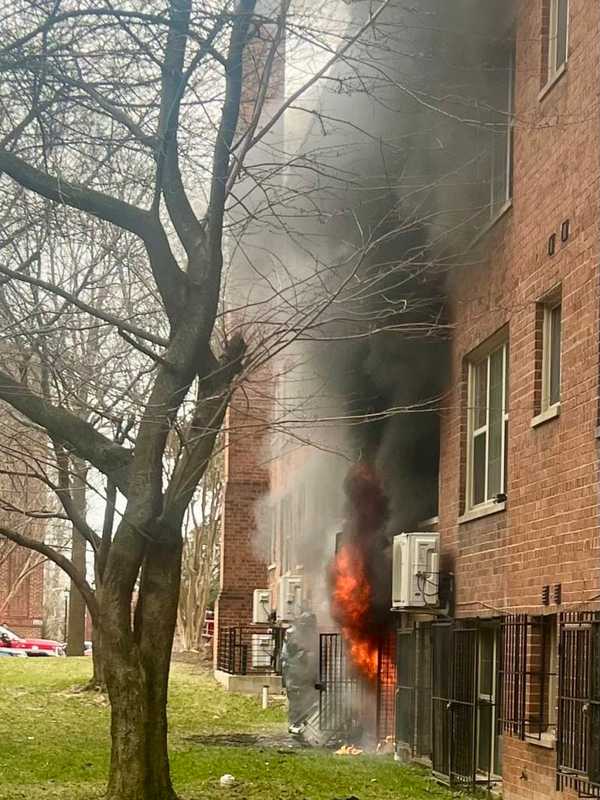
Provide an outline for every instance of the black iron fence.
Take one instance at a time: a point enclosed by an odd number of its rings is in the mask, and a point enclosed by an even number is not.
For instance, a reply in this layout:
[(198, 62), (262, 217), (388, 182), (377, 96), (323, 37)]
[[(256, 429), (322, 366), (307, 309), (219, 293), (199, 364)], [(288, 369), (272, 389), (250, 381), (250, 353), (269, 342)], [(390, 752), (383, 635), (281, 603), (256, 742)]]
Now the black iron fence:
[(223, 627), (219, 632), (217, 647), (217, 668), (224, 672), (235, 675), (281, 675), (281, 651), (284, 634), (284, 628), (280, 626), (253, 624)]

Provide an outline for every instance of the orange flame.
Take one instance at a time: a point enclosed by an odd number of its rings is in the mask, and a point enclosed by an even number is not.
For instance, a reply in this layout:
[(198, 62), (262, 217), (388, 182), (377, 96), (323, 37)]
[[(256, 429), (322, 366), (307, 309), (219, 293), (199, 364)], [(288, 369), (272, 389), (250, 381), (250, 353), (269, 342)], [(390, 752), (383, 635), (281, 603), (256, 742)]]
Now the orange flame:
[(372, 592), (367, 578), (363, 555), (357, 546), (346, 542), (336, 555), (333, 568), (332, 607), (335, 617), (339, 620), (343, 636), (348, 643), (352, 660), (359, 670), (367, 677), (372, 680), (376, 679), (378, 671), (379, 655), (377, 643), (363, 631), (370, 607)]

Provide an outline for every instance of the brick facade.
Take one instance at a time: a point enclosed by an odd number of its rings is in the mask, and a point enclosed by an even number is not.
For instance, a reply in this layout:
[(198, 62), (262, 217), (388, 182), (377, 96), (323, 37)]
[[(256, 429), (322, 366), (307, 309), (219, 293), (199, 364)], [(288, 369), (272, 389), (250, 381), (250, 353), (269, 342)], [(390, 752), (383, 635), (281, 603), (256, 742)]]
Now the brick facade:
[[(441, 428), (440, 521), (443, 566), (456, 575), (456, 616), (472, 618), (515, 613), (542, 614), (593, 607), (600, 593), (600, 540), (598, 532), (598, 462), (597, 458), (599, 323), (600, 118), (597, 111), (600, 73), (600, 10), (594, 0), (572, 0), (570, 7), (569, 58), (566, 72), (542, 97), (540, 90), (545, 6), (542, 1), (518, 3), (516, 43), (516, 88), (512, 206), (483, 238), (468, 265), (455, 270), (450, 288), (453, 331), (450, 392), (445, 401)], [(505, 326), (509, 352), (508, 447), (505, 509), (480, 518), (460, 521), (465, 509), (466, 433), (466, 363), (470, 352)], [(509, 800), (536, 800), (566, 795), (555, 792), (556, 750), (505, 736), (503, 746), (503, 794)], [(539, 410), (540, 376), (540, 301), (559, 285), (562, 291), (562, 369), (560, 415), (534, 427), (531, 422)], [(543, 586), (562, 585), (561, 604), (542, 605)], [(561, 224), (569, 219), (569, 241), (561, 242)], [(548, 254), (548, 239), (556, 233), (556, 254)]]
[[(0, 565), (0, 621), (22, 636), (39, 637), (42, 633), (44, 574), (44, 567), (38, 556), (25, 549), (15, 547)], [(25, 575), (15, 592), (11, 591), (21, 574)]]
[[(464, 620), (491, 620), (517, 614), (535, 617), (600, 608), (600, 565), (598, 445), (600, 426), (600, 111), (600, 8), (594, 0), (570, 0), (568, 64), (552, 85), (547, 85), (549, 0), (522, 0), (516, 3), (516, 43), (512, 202), (450, 272), (448, 291), (452, 330), (448, 384), (441, 411), (438, 532), (441, 544), (441, 570), (455, 575), (455, 617)], [(508, 424), (505, 495), (484, 513), (467, 513), (466, 494), (468, 393), (467, 381), (469, 356), (501, 331), (508, 344)], [(253, 588), (265, 586), (266, 567), (247, 552), (254, 528), (246, 503), (268, 487), (267, 474), (255, 459), (260, 448), (239, 446), (230, 450), (232, 491), (226, 495), (226, 516), (234, 532), (223, 552), (222, 612), (248, 620)], [(506, 734), (502, 738), (503, 796), (509, 800), (546, 800), (570, 797), (571, 790), (557, 791), (557, 752), (552, 737), (526, 741)], [(562, 307), (560, 411), (544, 420), (539, 419), (541, 408), (543, 302), (560, 293)], [(294, 467), (300, 470), (307, 454), (300, 449), (273, 462), (272, 490), (282, 493)], [(539, 700), (531, 687), (526, 700), (530, 708)], [(273, 579), (283, 572), (276, 553)], [(549, 252), (549, 238), (555, 235), (555, 252)], [(544, 587), (550, 587), (548, 603), (542, 601)], [(529, 664), (541, 657), (532, 647)], [(561, 227), (568, 220), (568, 235), (561, 236)], [(234, 407), (232, 420), (242, 412)]]
[(225, 483), (222, 520), (220, 586), (215, 612), (215, 643), (218, 643), (219, 632), (227, 626), (252, 622), (253, 589), (268, 587), (266, 544), (257, 537), (257, 502), (269, 489), (267, 437), (268, 413), (271, 401), (268, 392), (264, 395), (260, 389), (270, 385), (267, 376), (263, 375), (243, 384), (243, 388), (236, 392), (229, 406), (225, 427)]

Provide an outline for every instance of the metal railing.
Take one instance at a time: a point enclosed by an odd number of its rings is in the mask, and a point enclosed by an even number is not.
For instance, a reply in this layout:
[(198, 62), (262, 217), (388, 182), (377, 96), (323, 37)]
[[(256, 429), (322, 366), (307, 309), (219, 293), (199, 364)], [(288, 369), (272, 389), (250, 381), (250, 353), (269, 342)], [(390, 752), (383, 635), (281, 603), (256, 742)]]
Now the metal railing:
[(221, 671), (234, 675), (281, 675), (281, 649), (283, 641), (284, 628), (280, 626), (252, 624), (225, 627), (219, 630), (217, 648), (217, 668)]

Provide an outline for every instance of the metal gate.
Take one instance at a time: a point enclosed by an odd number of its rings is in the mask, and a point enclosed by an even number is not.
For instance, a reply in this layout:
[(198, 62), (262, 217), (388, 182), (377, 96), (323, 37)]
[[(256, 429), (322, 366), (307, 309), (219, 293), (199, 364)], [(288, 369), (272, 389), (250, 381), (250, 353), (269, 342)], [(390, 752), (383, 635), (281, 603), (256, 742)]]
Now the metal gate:
[(477, 717), (477, 695), (478, 627), (455, 627), (452, 634), (452, 665), (451, 694), (449, 705), (449, 727), (450, 737), (449, 748), (450, 784), (462, 786), (474, 786), (477, 781), (476, 735)]
[(453, 627), (451, 623), (437, 623), (432, 625), (432, 766), (434, 774), (443, 779), (450, 780), (449, 724), (449, 714), (451, 693), (452, 643), (452, 633)]
[(346, 657), (344, 641), (340, 633), (321, 633), (319, 643), (319, 727), (322, 732), (334, 733), (344, 737), (351, 738), (362, 731), (362, 715), (364, 692), (364, 683), (357, 675)]
[(416, 630), (400, 630), (397, 637), (397, 675), (396, 698), (396, 744), (404, 748), (408, 756), (414, 753), (415, 728), (415, 701), (416, 679)]
[(396, 631), (392, 630), (382, 638), (379, 646), (377, 680), (377, 706), (376, 737), (377, 743), (389, 742), (395, 739), (396, 715), (397, 659), (396, 655), (397, 641)]
[(436, 623), (432, 625), (432, 763), (434, 774), (451, 785), (461, 787), (484, 785), (490, 786), (499, 767), (497, 748), (496, 701), (498, 687), (497, 626), (480, 622), (474, 621)]

